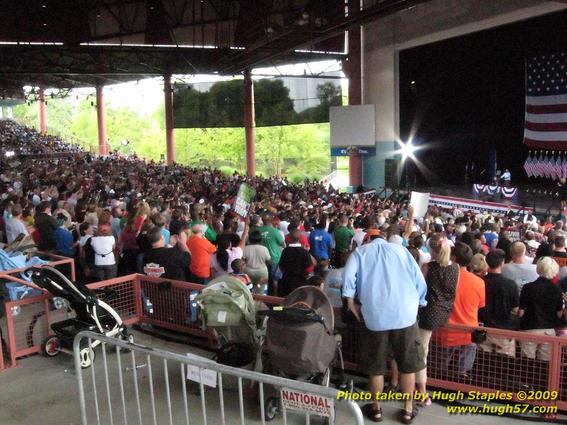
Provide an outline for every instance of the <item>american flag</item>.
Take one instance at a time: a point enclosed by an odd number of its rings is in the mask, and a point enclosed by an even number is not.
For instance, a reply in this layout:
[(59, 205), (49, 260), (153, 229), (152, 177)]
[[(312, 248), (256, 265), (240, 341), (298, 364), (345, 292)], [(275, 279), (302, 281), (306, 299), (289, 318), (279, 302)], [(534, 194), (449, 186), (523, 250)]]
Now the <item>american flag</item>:
[(524, 135), (524, 143), (531, 148), (557, 150), (567, 150), (567, 56), (565, 52), (535, 56), (528, 59), (526, 71), (527, 81), (525, 124)]

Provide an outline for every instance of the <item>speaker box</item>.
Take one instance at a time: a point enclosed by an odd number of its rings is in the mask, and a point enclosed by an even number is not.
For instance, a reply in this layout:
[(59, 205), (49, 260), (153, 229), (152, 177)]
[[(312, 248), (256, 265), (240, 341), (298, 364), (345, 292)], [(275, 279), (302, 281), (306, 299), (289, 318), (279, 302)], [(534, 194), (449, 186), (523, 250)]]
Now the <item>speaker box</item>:
[(398, 188), (398, 161), (395, 159), (385, 159), (385, 187), (390, 188)]

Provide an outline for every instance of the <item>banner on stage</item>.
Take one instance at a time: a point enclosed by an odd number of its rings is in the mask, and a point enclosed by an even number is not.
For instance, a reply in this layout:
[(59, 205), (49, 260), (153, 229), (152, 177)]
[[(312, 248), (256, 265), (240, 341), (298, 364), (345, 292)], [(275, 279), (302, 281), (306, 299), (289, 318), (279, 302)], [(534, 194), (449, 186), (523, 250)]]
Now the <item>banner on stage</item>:
[(518, 205), (490, 202), (461, 198), (430, 194), (429, 201), (429, 205), (450, 209), (459, 208), (463, 210), (477, 212), (488, 212), (498, 214), (505, 214), (512, 210), (515, 213), (533, 213), (533, 208), (518, 206)]

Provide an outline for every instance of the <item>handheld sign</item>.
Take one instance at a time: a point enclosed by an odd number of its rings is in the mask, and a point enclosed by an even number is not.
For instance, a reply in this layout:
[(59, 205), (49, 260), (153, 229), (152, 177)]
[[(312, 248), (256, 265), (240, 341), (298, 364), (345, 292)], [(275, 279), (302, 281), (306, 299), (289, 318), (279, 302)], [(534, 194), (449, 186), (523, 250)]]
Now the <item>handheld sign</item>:
[(412, 191), (411, 194), (410, 203), (414, 208), (414, 217), (424, 217), (427, 212), (429, 201), (430, 193), (424, 193), (416, 192)]
[(248, 215), (253, 200), (256, 193), (255, 189), (246, 183), (242, 183), (239, 189), (236, 200), (234, 208), (236, 213), (245, 219)]

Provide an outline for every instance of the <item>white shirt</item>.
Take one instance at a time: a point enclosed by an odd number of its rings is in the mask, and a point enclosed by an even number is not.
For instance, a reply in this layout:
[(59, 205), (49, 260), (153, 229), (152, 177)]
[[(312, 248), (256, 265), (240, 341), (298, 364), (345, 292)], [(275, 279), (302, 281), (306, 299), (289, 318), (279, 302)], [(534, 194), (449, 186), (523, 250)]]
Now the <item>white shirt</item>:
[(10, 244), (19, 234), (30, 235), (24, 223), (18, 218), (12, 217), (7, 221), (5, 227), (6, 227), (7, 241)]
[(93, 235), (85, 235), (80, 237), (79, 243), (80, 247), (84, 247), (86, 243), (92, 236)]
[(239, 259), (243, 257), (243, 250), (239, 247), (233, 247), (226, 250), (228, 253), (228, 264), (227, 262), (228, 267), (226, 271), (224, 270), (218, 262), (215, 254), (212, 254), (210, 264), (213, 270), (213, 274), (215, 277), (224, 275), (229, 274), (233, 272), (231, 265), (235, 259)]
[(360, 247), (362, 245), (364, 238), (366, 234), (363, 229), (356, 229), (355, 231), (355, 235), (353, 238), (354, 242), (356, 243), (357, 247)]
[(289, 233), (288, 229), (289, 223), (288, 221), (280, 221), (279, 230), (283, 233), (284, 237)]
[(115, 240), (114, 236), (94, 236), (91, 241), (91, 245), (95, 253), (95, 266), (114, 265), (115, 261), (113, 250), (115, 244)]

